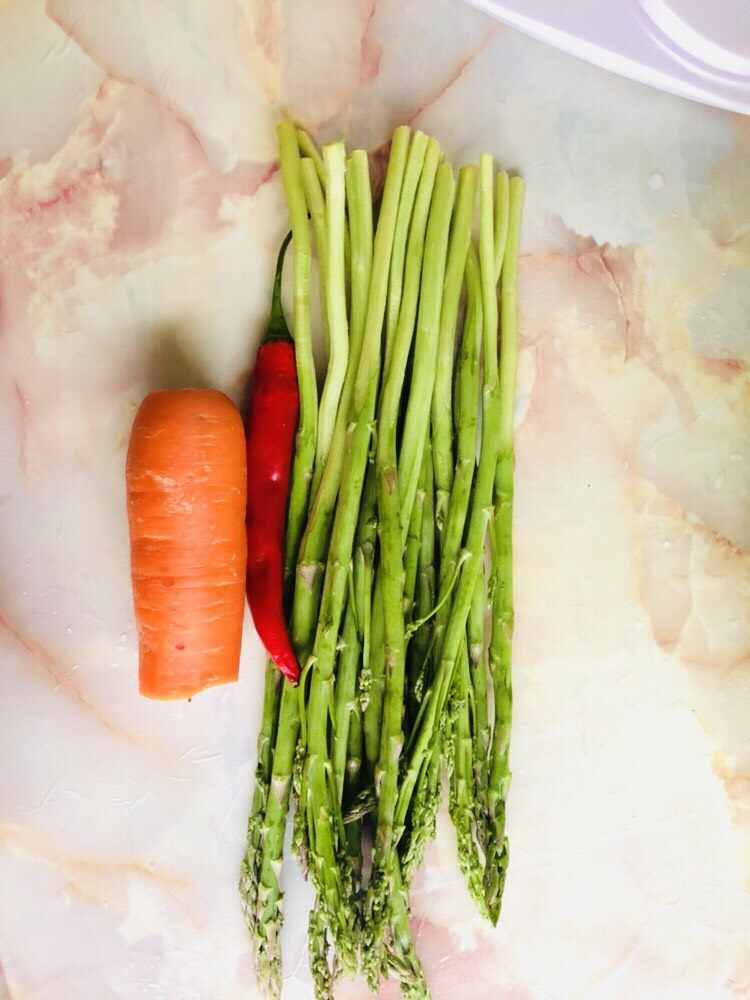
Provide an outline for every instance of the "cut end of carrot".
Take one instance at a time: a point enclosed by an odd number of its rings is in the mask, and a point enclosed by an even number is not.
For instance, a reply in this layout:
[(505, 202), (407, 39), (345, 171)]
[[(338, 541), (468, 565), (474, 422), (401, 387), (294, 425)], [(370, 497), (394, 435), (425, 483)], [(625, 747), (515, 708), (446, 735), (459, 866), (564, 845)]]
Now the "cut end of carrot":
[(166, 688), (163, 676), (147, 676), (142, 670), (139, 674), (139, 694), (143, 697), (158, 701), (178, 701), (189, 700), (204, 691), (219, 686), (236, 682), (239, 674), (196, 678), (192, 682), (174, 683)]

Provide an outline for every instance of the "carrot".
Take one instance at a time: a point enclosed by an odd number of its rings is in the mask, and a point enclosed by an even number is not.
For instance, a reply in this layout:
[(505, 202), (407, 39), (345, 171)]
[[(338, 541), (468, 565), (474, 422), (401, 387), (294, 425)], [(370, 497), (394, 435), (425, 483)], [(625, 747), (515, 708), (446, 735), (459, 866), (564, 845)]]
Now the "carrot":
[(145, 398), (136, 415), (128, 451), (126, 471), (127, 501), (131, 543), (131, 568), (136, 621), (139, 635), (139, 683), (141, 695), (158, 699), (185, 699), (208, 687), (237, 680), (245, 596), (247, 547), (245, 525), (246, 493), (246, 457), (244, 433), (240, 415), (229, 399), (217, 390), (156, 391)]

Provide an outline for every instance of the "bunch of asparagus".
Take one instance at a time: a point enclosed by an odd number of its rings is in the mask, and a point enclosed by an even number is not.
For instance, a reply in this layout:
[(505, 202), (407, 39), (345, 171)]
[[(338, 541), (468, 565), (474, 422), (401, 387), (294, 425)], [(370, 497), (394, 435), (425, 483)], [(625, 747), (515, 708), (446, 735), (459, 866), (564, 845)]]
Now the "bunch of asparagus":
[[(303, 671), (298, 689), (287, 684), (272, 664), (267, 665), (255, 787), (240, 885), (243, 907), (254, 942), (258, 981), (268, 998), (281, 996), (282, 853), (291, 797), (295, 804), (293, 848), (316, 893), (309, 924), (309, 953), (317, 998), (331, 997), (336, 975), (363, 971), (372, 990), (387, 974), (397, 977), (405, 997), (429, 996), (409, 927), (409, 885), (434, 831), (445, 765), (462, 872), (482, 915), (497, 922), (508, 860), (505, 819), (511, 710), (513, 419), (518, 342), (516, 287), (523, 180), (495, 171), (489, 155), (455, 173), (434, 139), (400, 126), (394, 133), (376, 226), (367, 154), (333, 142), (320, 153), (308, 136), (288, 122), (279, 125), (281, 171), (294, 240), (293, 326), (300, 393), (300, 417), (289, 504), (286, 546), (286, 597), (292, 637)], [(310, 288), (313, 241), (318, 264), (328, 367), (319, 399), (313, 367)], [(472, 237), (478, 199), (478, 244)]]

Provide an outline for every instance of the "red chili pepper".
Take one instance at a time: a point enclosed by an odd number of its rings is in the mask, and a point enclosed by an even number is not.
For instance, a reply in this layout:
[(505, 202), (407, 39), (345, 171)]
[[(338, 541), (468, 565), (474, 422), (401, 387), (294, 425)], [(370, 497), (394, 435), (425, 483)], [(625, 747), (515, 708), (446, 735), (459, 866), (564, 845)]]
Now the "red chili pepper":
[(248, 558), (247, 573), (247, 595), (256, 629), (269, 655), (285, 676), (295, 685), (298, 681), (300, 668), (286, 628), (283, 603), (284, 578), (284, 541), (289, 480), (299, 408), (299, 396), (293, 342), (283, 314), (281, 302), (281, 279), (284, 255), (292, 233), (283, 242), (278, 257), (268, 330), (258, 350), (248, 411), (247, 430), (247, 466), (248, 474), (247, 523)]

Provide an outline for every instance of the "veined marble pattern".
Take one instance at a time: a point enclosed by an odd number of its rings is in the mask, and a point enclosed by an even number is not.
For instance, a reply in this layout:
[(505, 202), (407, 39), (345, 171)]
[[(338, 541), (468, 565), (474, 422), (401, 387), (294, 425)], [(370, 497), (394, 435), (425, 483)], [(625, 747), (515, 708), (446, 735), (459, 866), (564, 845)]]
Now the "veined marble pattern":
[[(750, 392), (750, 127), (748, 120), (685, 102), (604, 73), (500, 27), (455, 0), (46, 0), (0, 0), (0, 880), (0, 961), (12, 1000), (235, 1000), (255, 996), (250, 951), (235, 890), (250, 798), (262, 678), (262, 653), (248, 617), (239, 685), (207, 692), (188, 704), (153, 704), (139, 698), (124, 511), (124, 454), (135, 406), (154, 387), (206, 383), (241, 399), (267, 309), (273, 261), (287, 222), (275, 159), (274, 122), (287, 111), (323, 140), (341, 134), (372, 151), (376, 177), (394, 125), (406, 121), (436, 135), (455, 165), (487, 150), (526, 177), (518, 421), (514, 774), (509, 815), (512, 856), (503, 916), (496, 932), (480, 923), (459, 877), (448, 819), (412, 892), (415, 930), (435, 1000), (723, 1000), (750, 995), (750, 567)], [(285, 998), (311, 997), (305, 947), (308, 890), (289, 863), (285, 935)], [(341, 983), (340, 997), (361, 1000), (363, 985)]]

